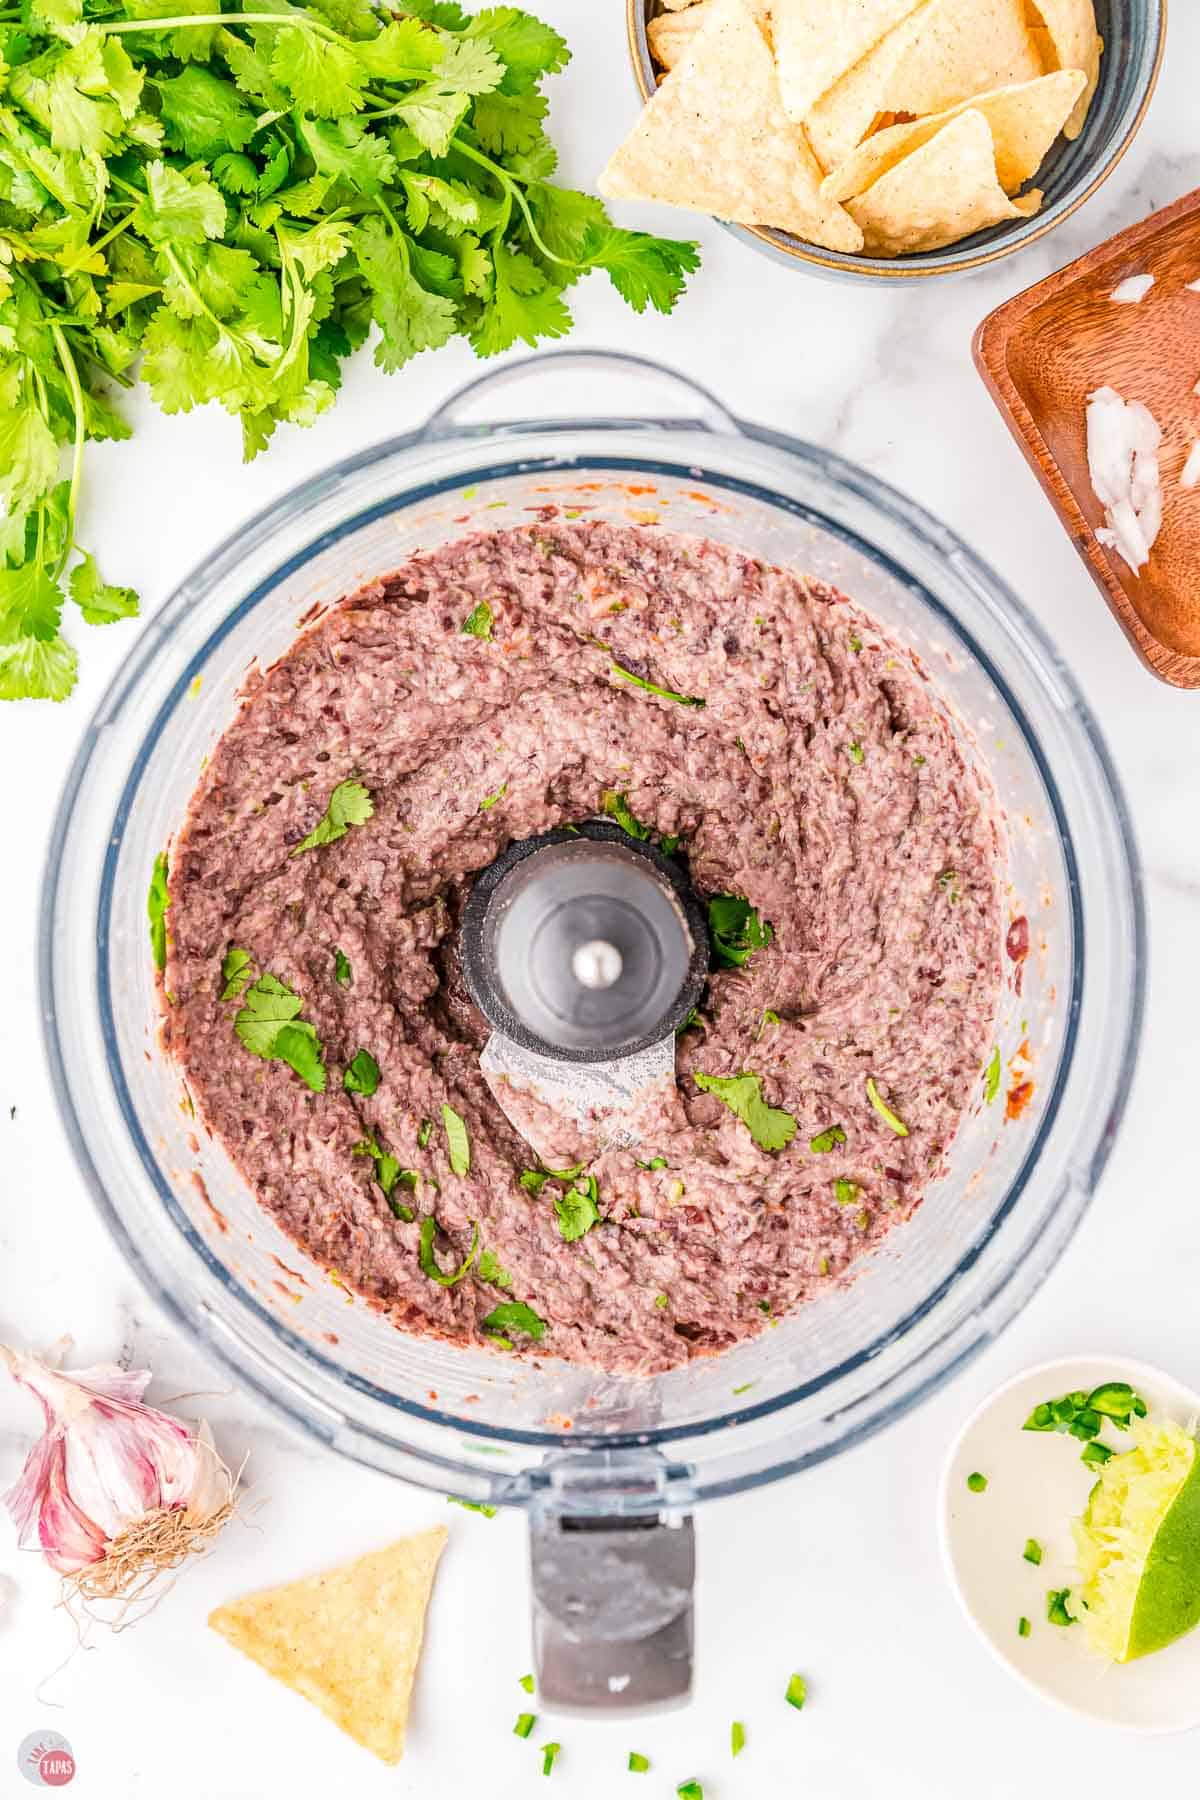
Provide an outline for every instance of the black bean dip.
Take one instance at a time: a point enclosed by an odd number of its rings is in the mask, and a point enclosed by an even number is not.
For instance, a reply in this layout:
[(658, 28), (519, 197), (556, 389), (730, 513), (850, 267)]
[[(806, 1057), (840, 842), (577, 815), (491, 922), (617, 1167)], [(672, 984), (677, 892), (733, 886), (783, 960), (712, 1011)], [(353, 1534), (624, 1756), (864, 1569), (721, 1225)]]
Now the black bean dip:
[[(203, 1118), (282, 1230), (401, 1329), (472, 1345), (494, 1342), (493, 1309), (519, 1300), (546, 1325), (540, 1339), (507, 1327), (508, 1354), (552, 1355), (607, 1369), (651, 1374), (749, 1338), (826, 1287), (918, 1206), (965, 1112), (979, 1103), (1001, 983), (1003, 863), (995, 802), (917, 661), (836, 591), (714, 543), (645, 527), (553, 520), (518, 530), (476, 533), (411, 561), (319, 617), (271, 670), (248, 679), (237, 715), (209, 760), (171, 854), (165, 1033)], [(562, 1236), (553, 1185), (520, 1184), (537, 1159), (495, 1103), (477, 1064), (488, 1029), (466, 994), (456, 959), (457, 924), (472, 878), (511, 841), (598, 815), (608, 795), (677, 849), (699, 894), (745, 896), (774, 935), (739, 968), (714, 970), (697, 1022), (678, 1037), (677, 1078), (650, 1113), (640, 1145), (601, 1152), (590, 1165), (600, 1222), (571, 1242)], [(240, 1001), (223, 999), (222, 960), (235, 945), (301, 997), (329, 1070), (325, 1092), (312, 1092), (287, 1063), (250, 1054), (233, 1028)], [(694, 1073), (760, 1076), (762, 1097), (798, 1122), (785, 1149), (762, 1150), (738, 1115), (693, 1081)], [(374, 814), (333, 841), (295, 855), (341, 782), (352, 779), (370, 791)], [(476, 1261), (457, 1284), (443, 1287), (423, 1269), (419, 1238), (425, 1217), (436, 1218), (435, 1265), (452, 1274), (476, 1244)], [(342, 1071), (365, 1048), (381, 1073), (373, 1095), (344, 1091)], [(466, 1122), (471, 1169), (453, 1173), (442, 1105)], [(413, 1173), (386, 1197), (368, 1143)], [(704, 705), (686, 705), (620, 678), (613, 665)]]

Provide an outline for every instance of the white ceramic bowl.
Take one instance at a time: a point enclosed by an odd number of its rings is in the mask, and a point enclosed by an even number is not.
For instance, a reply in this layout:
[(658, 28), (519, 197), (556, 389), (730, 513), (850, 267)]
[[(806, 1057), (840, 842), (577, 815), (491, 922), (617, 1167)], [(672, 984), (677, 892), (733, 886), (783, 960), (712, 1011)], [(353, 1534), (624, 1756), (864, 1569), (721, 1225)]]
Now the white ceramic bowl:
[[(1149, 1735), (1188, 1730), (1200, 1725), (1200, 1628), (1164, 1650), (1121, 1667), (1088, 1654), (1082, 1626), (1058, 1627), (1047, 1620), (1047, 1591), (1078, 1585), (1070, 1520), (1082, 1512), (1095, 1476), (1079, 1459), (1083, 1445), (1070, 1435), (1021, 1430), (1037, 1403), (1111, 1380), (1127, 1380), (1155, 1412), (1188, 1426), (1200, 1418), (1200, 1395), (1161, 1370), (1118, 1354), (1088, 1355), (1038, 1365), (1015, 1377), (990, 1396), (967, 1421), (947, 1457), (938, 1501), (940, 1541), (949, 1578), (971, 1626), (1006, 1669), (1043, 1698), (1091, 1721)], [(1036, 1566), (1023, 1560), (1024, 1545), (1030, 1537), (1042, 1544), (1044, 1560)], [(975, 1494), (966, 1484), (973, 1471), (987, 1476), (987, 1490)], [(1018, 1619), (1024, 1615), (1032, 1622), (1029, 1637), (1018, 1636)], [(1103, 1436), (1114, 1447), (1124, 1434), (1108, 1427)]]

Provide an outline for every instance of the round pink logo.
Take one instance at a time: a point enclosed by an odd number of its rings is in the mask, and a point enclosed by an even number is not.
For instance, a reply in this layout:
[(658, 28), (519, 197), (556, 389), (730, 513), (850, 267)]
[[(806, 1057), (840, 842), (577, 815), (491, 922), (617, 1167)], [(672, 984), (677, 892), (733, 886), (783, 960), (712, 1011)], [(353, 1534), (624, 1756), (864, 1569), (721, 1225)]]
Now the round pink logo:
[(27, 1781), (36, 1786), (47, 1788), (61, 1788), (67, 1786), (74, 1778), (76, 1771), (75, 1759), (67, 1739), (60, 1733), (50, 1730), (30, 1733), (19, 1747), (17, 1758), (18, 1768)]

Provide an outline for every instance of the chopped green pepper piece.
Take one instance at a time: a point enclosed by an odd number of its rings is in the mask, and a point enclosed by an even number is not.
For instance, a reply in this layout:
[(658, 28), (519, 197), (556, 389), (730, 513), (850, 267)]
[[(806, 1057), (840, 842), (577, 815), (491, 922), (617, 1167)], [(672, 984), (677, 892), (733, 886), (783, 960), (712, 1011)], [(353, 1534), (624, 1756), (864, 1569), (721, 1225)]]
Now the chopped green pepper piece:
[(982, 1493), (987, 1489), (988, 1483), (987, 1478), (981, 1473), (977, 1471), (968, 1475), (966, 1482), (968, 1489), (973, 1493)]
[(514, 1729), (514, 1734), (525, 1740), (529, 1737), (536, 1722), (536, 1715), (522, 1712), (518, 1717)]
[(734, 1720), (731, 1726), (731, 1754), (735, 1758), (741, 1753), (745, 1745), (746, 1737), (744, 1723)]
[(630, 1752), (628, 1759), (628, 1771), (642, 1773), (650, 1771), (650, 1760), (643, 1754), (636, 1752)]
[(1042, 1547), (1038, 1541), (1031, 1538), (1026, 1540), (1023, 1556), (1024, 1560), (1036, 1566), (1041, 1564), (1043, 1553)]
[(785, 1695), (787, 1703), (798, 1710), (803, 1708), (807, 1695), (806, 1683), (802, 1676), (794, 1673), (789, 1680)]

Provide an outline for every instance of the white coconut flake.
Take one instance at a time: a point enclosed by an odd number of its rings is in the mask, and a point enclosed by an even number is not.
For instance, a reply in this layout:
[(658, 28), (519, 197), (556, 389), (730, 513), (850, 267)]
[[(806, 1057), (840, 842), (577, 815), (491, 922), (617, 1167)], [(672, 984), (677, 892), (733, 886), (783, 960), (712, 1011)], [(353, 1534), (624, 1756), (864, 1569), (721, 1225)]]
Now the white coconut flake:
[(1095, 532), (1100, 542), (1118, 553), (1136, 575), (1145, 564), (1162, 523), (1162, 491), (1157, 452), (1163, 433), (1147, 407), (1139, 401), (1126, 402), (1117, 391), (1106, 385), (1089, 395), (1086, 418), (1088, 466), (1094, 493), (1105, 509), (1105, 525)]
[(1183, 469), (1180, 478), (1180, 484), (1185, 488), (1193, 488), (1200, 484), (1200, 438), (1194, 442)]
[(1155, 276), (1144, 273), (1126, 278), (1111, 292), (1110, 299), (1114, 302), (1124, 304), (1138, 303), (1143, 299), (1155, 283)]
[(1187, 284), (1187, 290), (1193, 292), (1200, 293), (1200, 278)]

